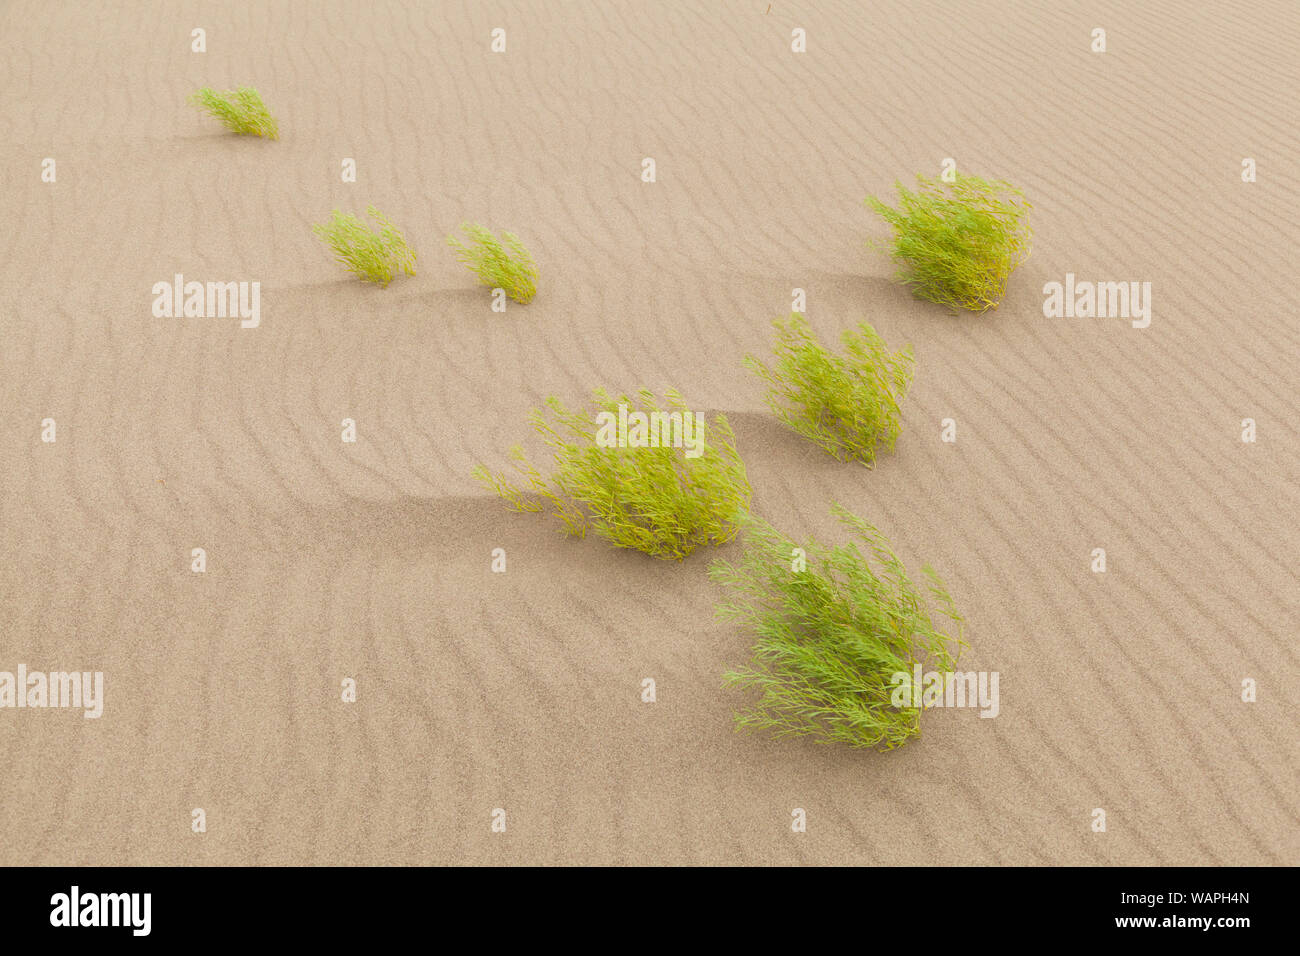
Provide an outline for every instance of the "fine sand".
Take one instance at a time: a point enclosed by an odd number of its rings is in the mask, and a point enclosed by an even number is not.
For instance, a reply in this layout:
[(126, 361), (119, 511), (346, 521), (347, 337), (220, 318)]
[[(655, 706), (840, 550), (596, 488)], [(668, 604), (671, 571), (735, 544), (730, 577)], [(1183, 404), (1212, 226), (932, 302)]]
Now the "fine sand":
[[(767, 0), (188, 4), (21, 1), (0, 4), (0, 409), (0, 669), (103, 671), (105, 713), (0, 709), (0, 863), (1282, 864), (1300, 862), (1296, 719), (1300, 678), (1300, 324), (1295, 280), (1300, 12), (1294, 3), (978, 3)], [(1000, 672), (1001, 712), (929, 711), (921, 738), (889, 754), (735, 734), (723, 670), (745, 660), (749, 636), (714, 619), (708, 548), (679, 565), (560, 535), (544, 516), (512, 514), (469, 476), (527, 435), (526, 413), (547, 396), (641, 386), (681, 388), (693, 409), (729, 414), (753, 484), (755, 510), (792, 536), (841, 539), (828, 507), (837, 500), (881, 527), (912, 570), (933, 563), (968, 620), (963, 668)], [(881, 230), (861, 201), (953, 156), (963, 170), (1013, 180), (1033, 202), (1034, 249), (996, 313), (955, 315), (911, 298), (863, 243)], [(863, 319), (918, 357), (900, 442), (873, 470), (838, 462), (775, 423), (741, 358), (765, 349), (797, 286), (824, 339)], [(310, 224), (375, 203), (419, 251), (419, 275), (379, 288), (354, 281), (330, 259)], [(444, 243), (465, 219), (519, 233), (542, 270), (536, 301), (499, 315)], [(1043, 284), (1066, 276), (1152, 282), (1153, 322), (1043, 317)], [(152, 316), (152, 284), (185, 278), (261, 282), (261, 322)], [(231, 135), (185, 103), (203, 85), (257, 87), (282, 124), (278, 143)], [(339, 181), (343, 157), (357, 160), (358, 183)], [(1095, 26), (1107, 29), (1108, 53), (1088, 49)], [(207, 53), (190, 52), (192, 28), (207, 30)], [(791, 832), (791, 809), (807, 810), (807, 833)], [(206, 574), (189, 570), (194, 547), (207, 550)], [(507, 29), (506, 53), (488, 50), (496, 26)], [(957, 421), (957, 443), (940, 442), (942, 419)], [(57, 182), (41, 182), (42, 158), (56, 158)], [(657, 183), (641, 182), (642, 158), (656, 159)], [(1257, 160), (1258, 182), (1241, 181), (1242, 158)], [(489, 570), (493, 548), (506, 549), (507, 573)], [(794, 27), (807, 30), (807, 53), (790, 51)], [(1108, 572), (1091, 572), (1092, 549), (1106, 549)], [(357, 443), (340, 441), (342, 419), (357, 421)], [(658, 702), (640, 701), (644, 677), (657, 681)]]

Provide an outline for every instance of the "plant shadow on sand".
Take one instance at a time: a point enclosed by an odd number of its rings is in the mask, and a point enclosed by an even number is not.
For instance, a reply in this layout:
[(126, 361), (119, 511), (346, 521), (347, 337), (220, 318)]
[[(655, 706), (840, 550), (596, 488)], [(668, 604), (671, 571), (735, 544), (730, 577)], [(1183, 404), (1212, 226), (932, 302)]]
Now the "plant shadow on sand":
[(664, 562), (630, 549), (617, 547), (591, 534), (582, 540), (563, 535), (545, 514), (517, 515), (502, 507), (499, 499), (486, 493), (477, 495), (403, 496), (391, 500), (375, 501), (354, 498), (335, 508), (304, 508), (282, 532), (286, 537), (309, 540), (321, 548), (368, 552), (395, 560), (426, 556), (443, 558), (448, 554), (462, 555), (469, 549), (483, 550), (483, 568), (488, 568), (491, 548), (484, 549), (483, 542), (499, 542), (503, 548), (527, 538), (529, 551), (539, 547), (549, 551), (548, 542), (554, 542), (555, 552), (548, 556), (560, 559), (567, 565), (588, 563), (608, 570), (612, 562), (629, 573), (640, 573), (660, 566), (670, 569), (687, 567), (701, 573), (717, 548), (703, 548), (683, 562)]
[(847, 327), (862, 318), (874, 323), (878, 316), (910, 320), (918, 318), (935, 321), (945, 326), (983, 327), (1023, 314), (1026, 297), (1035, 302), (1033, 292), (1037, 288), (1027, 274), (1010, 282), (1006, 296), (1000, 307), (979, 313), (960, 311), (932, 302), (915, 298), (907, 287), (886, 276), (872, 276), (850, 273), (815, 272), (807, 274), (810, 287), (815, 287), (820, 306), (817, 310), (809, 309), (809, 313), (827, 313), (836, 317), (834, 328)]
[[(761, 487), (763, 476), (797, 467), (809, 478), (834, 478), (845, 475), (869, 474), (868, 470), (858, 463), (838, 461), (816, 445), (783, 425), (769, 410), (726, 412), (735, 430), (738, 446), (746, 456), (746, 468), (755, 487)], [(887, 470), (893, 455), (884, 455), (875, 465), (876, 470)]]

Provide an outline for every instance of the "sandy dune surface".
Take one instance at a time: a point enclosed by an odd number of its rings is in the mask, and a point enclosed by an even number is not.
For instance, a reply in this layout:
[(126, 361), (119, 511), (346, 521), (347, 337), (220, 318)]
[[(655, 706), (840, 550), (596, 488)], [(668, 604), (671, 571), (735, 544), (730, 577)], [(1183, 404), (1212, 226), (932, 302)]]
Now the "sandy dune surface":
[[(1300, 10), (1293, 2), (1141, 3), (741, 2), (84, 3), (13, 0), (0, 5), (0, 408), (0, 669), (103, 671), (105, 713), (0, 709), (0, 863), (1296, 864), (1300, 859), (1296, 714), (1300, 696), (1300, 312), (1295, 284)], [(933, 563), (968, 620), (964, 668), (1000, 672), (1000, 715), (944, 709), (925, 714), (922, 738), (893, 753), (857, 752), (733, 733), (741, 692), (722, 688), (721, 673), (746, 658), (748, 635), (715, 620), (705, 551), (678, 565), (559, 535), (543, 516), (513, 514), (469, 477), (477, 461), (498, 465), (541, 399), (676, 385), (696, 410), (729, 414), (754, 487), (754, 508), (791, 536), (840, 540), (828, 506), (837, 500), (882, 527), (910, 568)], [(1034, 249), (997, 312), (958, 316), (911, 298), (863, 243), (881, 230), (861, 201), (943, 160), (1020, 184), (1033, 203)], [(862, 319), (918, 356), (898, 450), (871, 470), (838, 463), (776, 423), (741, 359), (765, 351), (795, 287), (806, 289), (808, 319), (826, 339)], [(376, 289), (346, 276), (309, 230), (337, 207), (358, 213), (372, 202), (393, 218), (420, 253), (419, 275)], [(519, 233), (542, 269), (537, 300), (499, 315), (443, 243), (465, 218)], [(222, 318), (154, 318), (150, 287), (174, 276), (262, 283), (259, 328)], [(1042, 287), (1065, 277), (1152, 282), (1153, 322), (1044, 317)], [(231, 135), (184, 102), (196, 87), (257, 86), (282, 124), (278, 143)], [(508, 572), (490, 572), (491, 549), (506, 549)], [(506, 53), (489, 51), (492, 28), (507, 29)], [(1088, 49), (1096, 26), (1108, 31), (1106, 54)], [(807, 810), (807, 833), (791, 832), (791, 809)], [(206, 29), (207, 53), (190, 51), (192, 28)], [(57, 182), (41, 182), (42, 158), (57, 159)], [(940, 441), (941, 419), (957, 421), (957, 443)], [(657, 681), (657, 703), (640, 701), (642, 678)], [(357, 443), (340, 442), (342, 419), (357, 421)], [(342, 158), (356, 159), (357, 183), (341, 182)], [(657, 183), (641, 182), (642, 158), (656, 159)], [(1242, 158), (1257, 160), (1258, 182), (1241, 181)], [(791, 52), (793, 28), (807, 30), (807, 53)], [(194, 547), (206, 549), (207, 572), (190, 572)], [(357, 702), (340, 701), (344, 677), (357, 680)], [(1258, 701), (1241, 701), (1242, 679), (1258, 681)]]

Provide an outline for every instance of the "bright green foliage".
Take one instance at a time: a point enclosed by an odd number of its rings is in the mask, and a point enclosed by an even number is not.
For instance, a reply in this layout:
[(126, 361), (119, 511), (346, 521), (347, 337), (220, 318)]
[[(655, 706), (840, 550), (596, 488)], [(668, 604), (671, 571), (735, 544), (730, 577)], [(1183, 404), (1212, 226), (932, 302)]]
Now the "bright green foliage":
[[(717, 607), (717, 616), (753, 627), (757, 639), (749, 665), (726, 674), (725, 683), (761, 692), (750, 708), (736, 715), (737, 729), (769, 731), (773, 737), (808, 736), (822, 743), (841, 743), (860, 748), (892, 749), (919, 735), (920, 708), (910, 705), (913, 664), (939, 672), (951, 671), (962, 646), (961, 619), (936, 572), (924, 567), (928, 591), (942, 615), (957, 627), (955, 637), (943, 632), (933, 623), (924, 598), (882, 535), (868, 523), (835, 504), (831, 512), (865, 544), (865, 554), (855, 541), (843, 546), (804, 545), (806, 565), (798, 560), (794, 542), (753, 516), (745, 522), (743, 559), (735, 565), (721, 559), (710, 566), (710, 577), (733, 589), (733, 602)], [(905, 683), (895, 676), (906, 672)]]
[(313, 231), (333, 250), (336, 260), (363, 280), (380, 283), (385, 286), (402, 271), (411, 276), (416, 275), (416, 254), (406, 242), (401, 232), (373, 206), (369, 206), (366, 213), (382, 227), (377, 233), (355, 216), (334, 210), (330, 222), (313, 226)]
[(256, 89), (242, 87), (235, 90), (220, 92), (205, 87), (191, 94), (190, 102), (218, 119), (229, 129), (238, 134), (259, 136), (273, 140), (278, 140), (278, 123), (268, 110)]
[(898, 183), (899, 203), (897, 210), (870, 195), (865, 202), (893, 228), (893, 239), (872, 244), (891, 255), (899, 267), (895, 278), (911, 287), (916, 297), (952, 307), (981, 312), (997, 307), (1003, 297), (1009, 276), (1029, 254), (1032, 232), (1027, 223), (1027, 212), (1031, 207), (1020, 191), (1006, 182), (957, 173), (953, 184), (918, 176), (918, 189), (914, 193)]
[(833, 354), (820, 343), (801, 314), (792, 314), (788, 321), (775, 320), (777, 339), (772, 367), (749, 354), (744, 363), (768, 384), (767, 403), (786, 426), (812, 441), (841, 461), (857, 460), (870, 467), (874, 465), (877, 443), (892, 451), (900, 431), (899, 406), (910, 384), (914, 362), (910, 346), (893, 353), (867, 322), (841, 333), (846, 355)]
[(537, 270), (531, 255), (514, 233), (502, 233), (504, 243), (489, 230), (481, 225), (466, 223), (460, 227), (471, 242), (467, 245), (453, 236), (448, 236), (448, 244), (453, 248), (458, 259), (477, 275), (481, 284), (494, 288), (502, 288), (515, 302), (526, 303), (532, 299), (536, 291)]
[[(740, 519), (748, 512), (751, 491), (742, 460), (735, 449), (734, 435), (724, 415), (718, 414), (706, 426), (703, 415), (693, 416), (697, 432), (682, 430), (687, 448), (670, 447), (676, 433), (670, 431), (663, 443), (655, 425), (673, 414), (684, 423), (689, 412), (678, 391), (666, 390), (667, 409), (663, 409), (649, 389), (640, 389), (637, 400), (594, 390), (595, 409), (568, 410), (556, 397), (548, 398), (546, 411), (535, 409), (529, 420), (551, 450), (554, 470), (548, 479), (526, 457), (521, 446), (510, 450), (514, 469), (523, 480), (520, 488), (503, 474), (493, 474), (480, 464), (473, 475), (520, 511), (540, 512), (547, 502), (567, 533), (583, 538), (588, 530), (618, 546), (637, 549), (658, 558), (682, 560), (702, 544), (719, 545), (735, 537)], [(637, 412), (646, 413), (657, 447), (617, 447), (620, 404), (626, 406), (629, 421)], [(702, 443), (691, 446), (691, 438), (697, 436)]]

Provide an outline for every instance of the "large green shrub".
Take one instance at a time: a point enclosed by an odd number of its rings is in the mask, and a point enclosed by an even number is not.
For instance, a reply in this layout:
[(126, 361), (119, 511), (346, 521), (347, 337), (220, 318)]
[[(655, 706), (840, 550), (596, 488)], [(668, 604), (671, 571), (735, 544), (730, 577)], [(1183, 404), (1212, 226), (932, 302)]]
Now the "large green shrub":
[(890, 255), (899, 267), (895, 278), (911, 287), (916, 297), (952, 307), (981, 312), (997, 306), (1003, 298), (1010, 273), (1029, 255), (1032, 232), (1026, 220), (1030, 206), (1019, 189), (1006, 182), (957, 173), (951, 184), (917, 175), (918, 188), (914, 191), (896, 183), (900, 201), (895, 209), (871, 195), (865, 202), (893, 228), (892, 238), (872, 244)]
[(508, 232), (502, 233), (504, 241), (500, 240), (489, 230), (481, 225), (466, 223), (460, 227), (470, 241), (467, 245), (453, 236), (448, 236), (448, 243), (453, 249), (457, 258), (476, 274), (481, 284), (494, 288), (502, 288), (514, 301), (528, 303), (535, 296), (538, 273), (531, 255), (516, 235)]
[(710, 577), (732, 589), (732, 601), (717, 608), (719, 616), (751, 627), (756, 638), (750, 663), (725, 675), (727, 684), (758, 691), (758, 698), (735, 718), (738, 729), (769, 731), (773, 737), (806, 736), (823, 743), (840, 743), (859, 748), (893, 749), (919, 734), (919, 707), (894, 706), (897, 673), (911, 674), (914, 663), (940, 671), (950, 671), (961, 648), (961, 619), (937, 574), (927, 566), (923, 569), (930, 598), (937, 604), (939, 615), (957, 627), (955, 636), (942, 631), (932, 618), (925, 599), (877, 529), (837, 505), (832, 511), (863, 545), (823, 546), (814, 541), (797, 550), (795, 543), (756, 517), (745, 521), (743, 558), (736, 564), (720, 559), (710, 566)]
[(402, 271), (411, 276), (416, 275), (416, 254), (406, 242), (401, 232), (373, 206), (369, 206), (366, 213), (380, 225), (378, 232), (372, 229), (355, 216), (334, 210), (328, 222), (313, 226), (313, 230), (335, 254), (335, 259), (364, 281), (375, 282), (386, 286)]
[(278, 139), (278, 124), (265, 105), (256, 89), (244, 88), (222, 92), (205, 87), (190, 95), (191, 103), (218, 119), (230, 130), (240, 135), (254, 135), (274, 140)]
[[(641, 389), (636, 400), (594, 390), (595, 407), (569, 410), (556, 397), (548, 398), (545, 409), (535, 409), (529, 420), (551, 451), (554, 466), (548, 477), (528, 460), (521, 446), (510, 449), (518, 483), (479, 464), (473, 475), (519, 511), (539, 512), (548, 504), (566, 533), (582, 537), (588, 530), (620, 547), (633, 548), (659, 558), (681, 560), (701, 545), (718, 545), (735, 537), (738, 520), (749, 510), (750, 488), (742, 460), (735, 449), (734, 436), (725, 416), (718, 413), (705, 427), (703, 415), (693, 417), (700, 432), (685, 433), (687, 407), (677, 391), (666, 390), (667, 408), (662, 407), (650, 390)], [(683, 443), (699, 438), (693, 447), (673, 447), (660, 442), (625, 448), (609, 442), (619, 438), (620, 404), (629, 420), (628, 441), (647, 439), (651, 431), (634, 435), (635, 414), (643, 414), (649, 422), (669, 423), (668, 441), (673, 439), (672, 422), (680, 422)]]
[(812, 441), (841, 461), (857, 460), (870, 467), (874, 464), (877, 444), (891, 452), (900, 433), (899, 406), (910, 384), (914, 362), (910, 346), (892, 353), (874, 329), (866, 323), (842, 333), (843, 355), (830, 352), (819, 342), (802, 315), (792, 314), (787, 321), (776, 320), (775, 358), (771, 366), (751, 355), (745, 357), (745, 365), (768, 383), (766, 402), (786, 426)]

